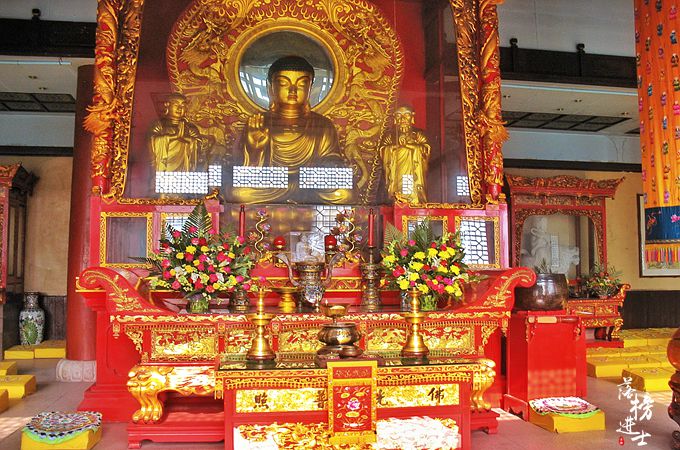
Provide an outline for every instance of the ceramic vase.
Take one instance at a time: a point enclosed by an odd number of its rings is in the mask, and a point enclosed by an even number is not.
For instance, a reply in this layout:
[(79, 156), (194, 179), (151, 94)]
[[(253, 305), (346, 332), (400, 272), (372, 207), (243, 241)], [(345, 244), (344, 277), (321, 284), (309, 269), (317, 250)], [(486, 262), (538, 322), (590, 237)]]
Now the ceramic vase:
[(35, 292), (28, 292), (24, 294), (23, 303), (23, 308), (20, 312), (19, 317), (19, 328), (21, 345), (35, 345), (41, 343), (43, 339), (45, 319), (45, 313), (39, 305), (39, 293)]

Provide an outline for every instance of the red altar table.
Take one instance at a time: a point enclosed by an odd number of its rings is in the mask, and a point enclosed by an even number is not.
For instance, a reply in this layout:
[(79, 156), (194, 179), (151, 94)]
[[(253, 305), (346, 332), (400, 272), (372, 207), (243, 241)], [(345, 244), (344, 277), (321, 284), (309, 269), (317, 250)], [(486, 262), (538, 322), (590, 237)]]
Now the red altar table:
[(581, 298), (568, 299), (565, 312), (569, 315), (575, 315), (580, 316), (584, 329), (593, 328), (605, 328), (605, 332), (604, 340), (595, 335), (595, 340), (585, 342), (587, 347), (623, 347), (623, 341), (620, 340), (619, 332), (623, 323), (621, 312), (627, 291), (631, 288), (629, 284), (623, 284), (615, 295), (604, 299)]
[(566, 314), (564, 310), (543, 312), (533, 311), (522, 311), (512, 314), (508, 328), (507, 347), (507, 392), (504, 397), (503, 409), (520, 415), (528, 421), (528, 401), (537, 398), (559, 396), (585, 396), (587, 389), (586, 379), (585, 338), (580, 316)]
[[(320, 369), (308, 361), (279, 362), (273, 369), (247, 369), (246, 362), (221, 362), (215, 375), (217, 388), (215, 396), (224, 398), (225, 450), (233, 450), (234, 427), (242, 424), (301, 423), (327, 423), (329, 419), (329, 403), (333, 401), (327, 387), (330, 382), (329, 369)], [(415, 364), (397, 359), (386, 359), (385, 366), (379, 366), (373, 380), (377, 390), (377, 398), (375, 406), (377, 419), (400, 418), (423, 416), (454, 419), (459, 428), (462, 449), (470, 449), (470, 395), (474, 373), (479, 370), (478, 362), (447, 358), (432, 358), (424, 364)]]
[[(126, 277), (110, 269), (98, 267), (84, 271), (78, 281), (80, 291), (97, 314), (97, 382), (86, 393), (80, 409), (95, 409), (103, 413), (105, 420), (132, 421), (129, 428), (130, 446), (138, 446), (143, 438), (161, 442), (214, 441), (223, 439), (224, 410), (211, 399), (217, 388), (214, 361), (227, 355), (246, 354), (255, 328), (243, 313), (233, 313), (225, 309), (206, 315), (180, 314), (155, 305), (146, 300), (135, 287), (137, 280), (130, 274)], [(497, 414), (490, 411), (491, 403), (484, 395), (497, 380), (495, 367), (500, 363), (500, 334), (507, 328), (513, 303), (515, 286), (530, 286), (535, 280), (535, 273), (523, 267), (504, 271), (488, 271), (489, 278), (467, 287), (464, 302), (429, 313), (421, 328), (432, 357), (452, 358), (474, 363), (469, 398), (471, 428), (495, 432)], [(407, 325), (396, 306), (388, 306), (377, 312), (367, 312), (352, 308), (343, 320), (355, 322), (363, 337), (357, 344), (368, 353), (388, 358), (398, 356), (406, 338)], [(328, 317), (312, 312), (286, 314), (279, 312), (268, 328), (273, 349), (280, 358), (312, 360), (320, 343), (316, 337), (321, 325), (330, 321)], [(327, 293), (329, 300), (334, 301), (334, 293)], [(171, 391), (190, 398), (181, 399)]]

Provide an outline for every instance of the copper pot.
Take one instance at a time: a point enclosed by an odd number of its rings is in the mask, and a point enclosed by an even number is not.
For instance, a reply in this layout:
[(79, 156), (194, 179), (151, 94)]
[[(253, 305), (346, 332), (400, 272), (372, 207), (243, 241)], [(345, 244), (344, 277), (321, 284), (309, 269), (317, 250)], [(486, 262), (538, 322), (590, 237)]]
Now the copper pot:
[(539, 273), (536, 277), (536, 282), (534, 286), (527, 288), (515, 288), (515, 310), (537, 310), (541, 311), (560, 310), (565, 308), (568, 295), (568, 286), (565, 274), (559, 274)]

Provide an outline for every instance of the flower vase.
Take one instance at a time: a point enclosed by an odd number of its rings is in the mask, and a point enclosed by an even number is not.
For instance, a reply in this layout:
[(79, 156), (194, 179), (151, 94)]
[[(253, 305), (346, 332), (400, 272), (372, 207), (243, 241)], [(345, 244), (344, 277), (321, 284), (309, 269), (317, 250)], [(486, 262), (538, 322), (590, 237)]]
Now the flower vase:
[(188, 298), (187, 312), (193, 314), (205, 314), (209, 312), (210, 299), (201, 295), (196, 295)]
[(20, 339), (21, 345), (35, 345), (41, 343), (43, 339), (45, 317), (45, 313), (39, 306), (39, 292), (28, 292), (24, 294), (23, 304), (23, 308), (20, 312), (19, 317), (19, 321)]
[(433, 311), (437, 310), (438, 301), (438, 297), (436, 295), (428, 294), (423, 294), (420, 298), (420, 311)]
[(248, 308), (250, 303), (248, 298), (247, 293), (244, 289), (240, 288), (236, 288), (233, 292), (230, 299), (229, 304), (229, 308), (235, 311), (246, 311)]

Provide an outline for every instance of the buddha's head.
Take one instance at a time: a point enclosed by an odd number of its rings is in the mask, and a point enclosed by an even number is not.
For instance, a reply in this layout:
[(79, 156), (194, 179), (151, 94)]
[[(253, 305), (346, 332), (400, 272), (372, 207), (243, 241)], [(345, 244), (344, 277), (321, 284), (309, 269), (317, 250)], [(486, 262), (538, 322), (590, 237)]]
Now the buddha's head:
[(394, 122), (399, 131), (403, 132), (407, 132), (411, 130), (415, 123), (415, 113), (411, 107), (407, 106), (401, 106), (395, 111), (394, 116)]
[(268, 70), (268, 87), (270, 102), (270, 110), (282, 112), (285, 110), (302, 112), (310, 110), (309, 98), (314, 77), (314, 67), (305, 59), (298, 56), (286, 56), (275, 61)]
[(164, 106), (163, 116), (168, 119), (175, 121), (182, 119), (185, 115), (186, 111), (186, 97), (181, 94), (177, 93), (173, 93), (168, 96), (163, 104)]

